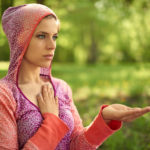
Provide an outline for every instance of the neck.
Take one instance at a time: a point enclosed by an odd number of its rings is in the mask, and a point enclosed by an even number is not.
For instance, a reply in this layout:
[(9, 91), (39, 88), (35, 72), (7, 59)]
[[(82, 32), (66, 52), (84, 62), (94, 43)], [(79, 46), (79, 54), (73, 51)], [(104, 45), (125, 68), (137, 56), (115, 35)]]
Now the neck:
[(36, 83), (41, 83), (40, 74), (40, 67), (33, 64), (32, 64), (26, 60), (24, 59), (23, 59), (19, 70), (18, 83), (19, 84), (24, 84), (33, 83), (31, 84)]

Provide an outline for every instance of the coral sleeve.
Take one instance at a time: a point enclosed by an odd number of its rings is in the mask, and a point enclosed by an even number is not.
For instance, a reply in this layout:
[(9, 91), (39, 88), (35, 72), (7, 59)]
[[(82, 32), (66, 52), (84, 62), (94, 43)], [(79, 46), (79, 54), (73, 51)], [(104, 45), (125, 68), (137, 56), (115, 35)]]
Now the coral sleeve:
[[(50, 113), (46, 113), (43, 115), (44, 119), (43, 122), (38, 130), (27, 142), (22, 149), (23, 150), (50, 150), (48, 149), (54, 150), (60, 141), (65, 135), (68, 131), (69, 130), (66, 124), (60, 119), (56, 116)], [(18, 150), (18, 143), (17, 130), (17, 126), (15, 114), (16, 108), (16, 104), (15, 100), (11, 98), (8, 93), (4, 90), (0, 89), (0, 150)]]
[(75, 105), (72, 99), (72, 93), (70, 87), (68, 87), (68, 90), (69, 96), (71, 99), (71, 110), (74, 120), (74, 129), (72, 133), (71, 138), (70, 149), (73, 150), (84, 150), (82, 149), (90, 150), (94, 150), (100, 146), (105, 140), (115, 132), (121, 128), (122, 124), (120, 121), (117, 121), (113, 120), (107, 125), (103, 119), (102, 115), (101, 114), (103, 108), (107, 106), (104, 105), (102, 106), (99, 113), (95, 118), (93, 122), (87, 127), (83, 127), (82, 121)]
[(46, 113), (43, 115), (45, 119), (44, 120), (41, 126), (34, 136), (29, 140), (36, 145), (41, 150), (51, 150), (55, 149), (60, 141), (65, 135), (69, 130), (69, 129), (65, 123), (60, 119), (56, 116), (50, 113)]

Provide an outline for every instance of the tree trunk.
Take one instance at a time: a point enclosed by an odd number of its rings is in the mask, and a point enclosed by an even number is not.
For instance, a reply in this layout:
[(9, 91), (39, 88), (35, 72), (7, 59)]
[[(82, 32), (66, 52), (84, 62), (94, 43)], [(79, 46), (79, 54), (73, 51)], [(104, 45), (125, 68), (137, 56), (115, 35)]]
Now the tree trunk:
[(44, 4), (45, 0), (36, 0), (36, 2), (40, 4)]
[(91, 40), (91, 44), (89, 52), (89, 56), (88, 57), (87, 62), (92, 64), (96, 63), (96, 62), (98, 58), (97, 43), (95, 39), (94, 30), (94, 24), (91, 20), (90, 30), (91, 28), (90, 32)]
[(13, 6), (14, 2), (14, 0), (0, 0), (1, 5), (0, 3), (1, 11), (1, 13), (0, 17), (2, 17), (3, 12), (9, 7)]

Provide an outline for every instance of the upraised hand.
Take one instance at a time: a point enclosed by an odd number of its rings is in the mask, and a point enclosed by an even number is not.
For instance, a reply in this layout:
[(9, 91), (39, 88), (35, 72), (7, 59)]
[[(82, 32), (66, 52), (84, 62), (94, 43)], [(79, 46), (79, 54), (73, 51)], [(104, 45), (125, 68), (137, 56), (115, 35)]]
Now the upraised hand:
[(116, 120), (126, 122), (130, 122), (134, 120), (148, 112), (150, 112), (150, 106), (143, 108), (133, 108), (120, 104), (114, 104), (110, 105), (106, 107), (102, 110), (102, 115), (106, 123), (107, 123), (111, 120)]

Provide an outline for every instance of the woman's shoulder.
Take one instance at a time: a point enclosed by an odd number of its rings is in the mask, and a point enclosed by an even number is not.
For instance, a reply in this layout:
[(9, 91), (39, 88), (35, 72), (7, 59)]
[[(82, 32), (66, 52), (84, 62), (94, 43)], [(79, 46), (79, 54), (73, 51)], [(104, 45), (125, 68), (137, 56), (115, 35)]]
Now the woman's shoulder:
[(53, 83), (59, 86), (63, 86), (68, 87), (69, 86), (67, 82), (59, 78), (52, 77), (52, 79)]
[(9, 94), (9, 87), (6, 81), (5, 83), (3, 80), (0, 80), (0, 92), (5, 91), (7, 93), (8, 92)]
[(66, 93), (70, 96), (72, 96), (72, 91), (70, 86), (67, 82), (63, 80), (58, 78), (52, 77), (53, 82), (55, 86), (57, 89), (62, 89), (60, 90)]
[(9, 85), (10, 84), (2, 80), (0, 80), (0, 104), (7, 105), (15, 108), (16, 107), (16, 103), (13, 99), (12, 101), (13, 98), (11, 89)]

